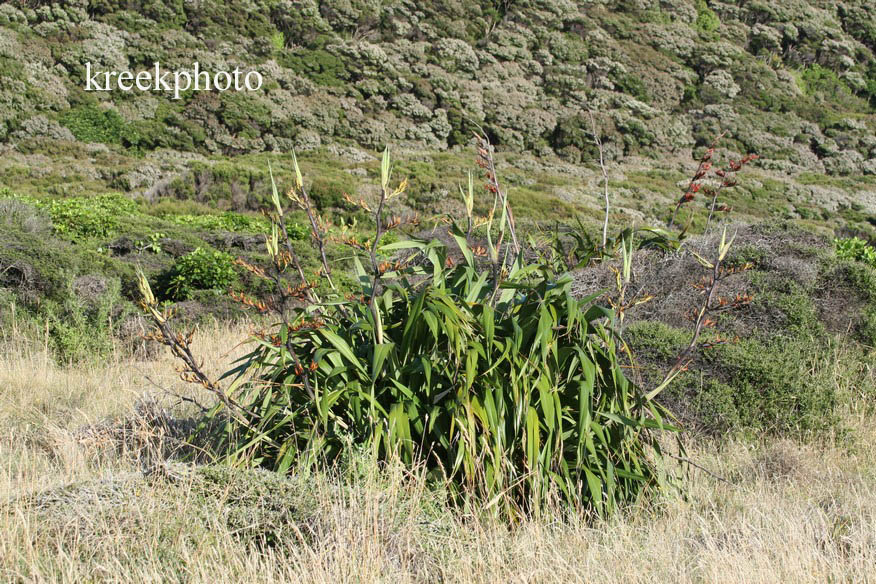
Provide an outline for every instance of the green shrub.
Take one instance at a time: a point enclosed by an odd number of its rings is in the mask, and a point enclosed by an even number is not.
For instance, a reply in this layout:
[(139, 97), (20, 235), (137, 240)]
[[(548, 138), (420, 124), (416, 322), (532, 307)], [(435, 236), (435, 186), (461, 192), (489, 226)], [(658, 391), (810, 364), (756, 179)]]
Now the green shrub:
[(277, 31), (271, 35), (270, 39), (272, 47), (277, 51), (282, 51), (285, 47), (286, 42), (285, 38), (285, 34), (281, 31)]
[(343, 87), (352, 77), (345, 60), (323, 49), (300, 49), (293, 53), (284, 54), (280, 60), (280, 64), (291, 69), (318, 84), (331, 87)]
[[(768, 339), (753, 337), (715, 345), (703, 351), (697, 361), (664, 392), (663, 398), (667, 406), (680, 414), (687, 426), (713, 436), (735, 431), (771, 432), (778, 434), (811, 432), (831, 427), (835, 422), (836, 392), (830, 381), (830, 365), (835, 363), (835, 346), (825, 338), (799, 331), (794, 335)], [(689, 340), (690, 334), (659, 322), (640, 322), (630, 325), (627, 334), (627, 341), (644, 365), (646, 377), (655, 378), (670, 364)]]
[(116, 278), (108, 281), (107, 289), (96, 298), (90, 301), (82, 300), (72, 290), (63, 302), (48, 301), (37, 311), (37, 318), (45, 324), (48, 340), (57, 360), (64, 362), (98, 361), (111, 355), (114, 348), (114, 334), (125, 314), (133, 312), (133, 306), (122, 299), (120, 282)]
[(95, 237), (106, 237), (116, 233), (120, 225), (119, 217), (137, 212), (137, 206), (135, 202), (121, 194), (107, 194), (93, 197), (76, 197), (38, 201), (37, 205), (47, 211), (51, 218), (55, 231), (59, 234), (73, 240), (77, 240)]
[(85, 142), (96, 142), (108, 144), (121, 144), (123, 138), (128, 136), (129, 131), (125, 122), (114, 108), (105, 110), (96, 105), (81, 105), (64, 112), (60, 119), (61, 123), (69, 129), (78, 140)]
[(872, 267), (876, 267), (876, 249), (863, 239), (856, 237), (851, 238), (835, 239), (834, 241), (837, 258), (847, 260), (860, 261)]
[(344, 195), (348, 193), (355, 192), (355, 185), (351, 178), (340, 177), (335, 180), (328, 180), (319, 178), (315, 179), (310, 188), (310, 194), (317, 206), (321, 209), (335, 208), (348, 209), (353, 209), (345, 200)]
[(700, 34), (709, 35), (717, 31), (721, 24), (719, 19), (715, 12), (710, 8), (705, 0), (697, 0), (696, 6), (697, 10), (697, 17), (695, 23), (695, 28)]
[[(170, 221), (182, 225), (190, 226), (197, 229), (212, 231), (222, 230), (232, 232), (241, 232), (264, 233), (269, 229), (269, 222), (260, 217), (255, 217), (229, 211), (220, 215), (210, 214), (189, 214), (171, 215), (167, 217)], [(289, 225), (290, 235), (293, 239), (303, 239), (308, 234), (300, 224)]]
[(850, 89), (841, 81), (834, 71), (821, 66), (816, 63), (803, 69), (800, 74), (801, 88), (805, 94), (811, 96), (820, 93), (828, 97), (835, 97), (841, 94), (848, 94)]
[(218, 251), (212, 251), (199, 247), (190, 253), (177, 259), (166, 276), (167, 282), (165, 296), (173, 300), (184, 300), (190, 298), (193, 290), (208, 290), (225, 289), (231, 285), (236, 276), (233, 264), (234, 257), (229, 254)]

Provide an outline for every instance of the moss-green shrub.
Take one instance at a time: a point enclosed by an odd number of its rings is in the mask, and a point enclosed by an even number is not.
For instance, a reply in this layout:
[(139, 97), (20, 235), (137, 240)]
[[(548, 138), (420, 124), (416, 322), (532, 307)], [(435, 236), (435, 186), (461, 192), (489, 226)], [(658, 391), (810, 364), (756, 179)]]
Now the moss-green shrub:
[(281, 58), (281, 64), (310, 79), (318, 84), (331, 87), (342, 87), (351, 79), (351, 75), (343, 58), (333, 54), (323, 49), (303, 49), (292, 53), (288, 53)]
[(801, 88), (805, 94), (811, 96), (819, 93), (829, 97), (834, 97), (840, 94), (846, 94), (850, 93), (848, 88), (839, 78), (835, 72), (816, 63), (807, 67), (800, 72), (800, 78)]
[(56, 358), (61, 361), (96, 361), (108, 357), (114, 349), (114, 335), (125, 316), (136, 311), (133, 303), (124, 300), (121, 295), (121, 286), (118, 279), (100, 280), (106, 283), (106, 287), (96, 298), (84, 299), (71, 289), (63, 302), (49, 301), (37, 309), (37, 318), (45, 324), (49, 342)]
[[(670, 409), (676, 411), (691, 428), (710, 434), (720, 434), (730, 431), (747, 431), (785, 433), (804, 433), (830, 427), (837, 422), (834, 412), (838, 397), (828, 375), (835, 356), (834, 346), (829, 340), (800, 333), (778, 339), (747, 338), (702, 349), (695, 363), (664, 392), (663, 397)], [(629, 327), (627, 340), (640, 360), (645, 377), (654, 382), (668, 368), (690, 339), (690, 333), (658, 322), (637, 322)]]
[(121, 216), (137, 213), (137, 206), (135, 202), (121, 194), (107, 194), (93, 197), (75, 197), (38, 202), (38, 206), (46, 210), (50, 215), (55, 231), (65, 237), (75, 240), (97, 237), (106, 237), (116, 233), (119, 227), (119, 220)]
[(190, 298), (194, 290), (213, 290), (224, 289), (230, 286), (237, 276), (233, 264), (234, 257), (227, 253), (199, 247), (190, 253), (177, 259), (170, 270), (164, 277), (166, 283), (163, 292), (165, 298), (173, 300), (184, 300)]
[(85, 142), (95, 142), (109, 144), (122, 144), (123, 137), (131, 139), (130, 131), (127, 125), (115, 109), (101, 109), (98, 105), (89, 104), (75, 107), (64, 112), (60, 119), (61, 123), (69, 129), (78, 140)]
[[(229, 211), (221, 214), (183, 214), (167, 216), (167, 219), (174, 223), (208, 231), (219, 231), (264, 233), (270, 230), (270, 225), (268, 221), (260, 217), (255, 217)], [(303, 227), (293, 223), (290, 227), (290, 236), (294, 239), (301, 239), (306, 236), (306, 232), (302, 233)]]
[(719, 19), (715, 12), (710, 8), (705, 0), (697, 0), (696, 6), (697, 14), (695, 25), (696, 30), (701, 34), (706, 35), (710, 35), (718, 30), (721, 24)]
[(344, 194), (348, 194), (354, 192), (355, 184), (351, 178), (341, 177), (332, 180), (316, 178), (310, 187), (309, 193), (316, 206), (322, 209), (334, 208), (351, 209), (350, 205), (345, 201)]

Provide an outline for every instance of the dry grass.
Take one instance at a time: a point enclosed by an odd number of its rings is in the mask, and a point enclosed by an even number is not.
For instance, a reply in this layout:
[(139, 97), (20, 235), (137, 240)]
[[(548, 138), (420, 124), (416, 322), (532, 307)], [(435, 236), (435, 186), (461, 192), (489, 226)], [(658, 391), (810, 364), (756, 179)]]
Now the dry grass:
[[(108, 429), (123, 427), (150, 434), (156, 425), (134, 413), (146, 395), (162, 396), (157, 386), (183, 392), (167, 355), (147, 363), (117, 360), (99, 366), (64, 368), (52, 364), (40, 347), (20, 346), (7, 340), (0, 355), (0, 580), (20, 582), (284, 582), (288, 581), (631, 582), (876, 582), (876, 428), (872, 414), (850, 411), (847, 415), (848, 434), (820, 446), (786, 441), (703, 443), (691, 446), (691, 457), (730, 482), (693, 470), (687, 483), (688, 499), (670, 498), (605, 522), (589, 523), (580, 517), (534, 519), (512, 529), (450, 507), (418, 477), (393, 468), (378, 471), (364, 462), (342, 476), (301, 473), (287, 480), (257, 473), (222, 471), (218, 475), (181, 464), (170, 465), (172, 478), (142, 474), (142, 454), (155, 441), (135, 440), (122, 449)], [(239, 326), (199, 333), (195, 344), (208, 363), (228, 363), (226, 354), (245, 331)], [(187, 410), (164, 396), (158, 404), (182, 416)]]

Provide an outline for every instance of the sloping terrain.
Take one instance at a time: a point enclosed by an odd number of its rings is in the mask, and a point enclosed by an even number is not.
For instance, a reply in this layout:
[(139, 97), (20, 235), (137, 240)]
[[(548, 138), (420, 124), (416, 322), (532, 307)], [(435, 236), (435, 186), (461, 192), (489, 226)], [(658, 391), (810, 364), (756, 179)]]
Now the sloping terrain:
[[(852, 229), (871, 229), (864, 215), (876, 212), (874, 8), (865, 0), (834, 3), (796, 0), (782, 3), (679, 1), (541, 2), (537, 1), (407, 2), (252, 0), (46, 2), (22, 0), (0, 4), (0, 141), (5, 144), (0, 173), (6, 184), (28, 194), (87, 194), (109, 190), (210, 201), (240, 209), (267, 192), (265, 161), (255, 153), (304, 151), (351, 166), (355, 172), (322, 177), (324, 190), (358, 190), (363, 182), (358, 166), (387, 143), (404, 149), (413, 164), (409, 205), (427, 209), (453, 191), (448, 170), (467, 166), (467, 156), (440, 156), (436, 151), (467, 146), (472, 129), (481, 127), (508, 156), (523, 177), (509, 183), (522, 199), (535, 198), (536, 218), (565, 219), (564, 207), (592, 208), (598, 175), (591, 167), (597, 158), (586, 108), (593, 110), (622, 207), (632, 218), (649, 220), (661, 215), (653, 203), (673, 198), (692, 147), (707, 145), (721, 130), (728, 133), (722, 145), (734, 153), (759, 153), (757, 184), (746, 186), (757, 200), (755, 214), (781, 213), (813, 222), (839, 213)], [(85, 92), (87, 64), (98, 71), (150, 70), (157, 61), (165, 70), (190, 69), (196, 60), (205, 71), (257, 70), (265, 76), (264, 88), (253, 92), (185, 92), (178, 101), (167, 91)]]

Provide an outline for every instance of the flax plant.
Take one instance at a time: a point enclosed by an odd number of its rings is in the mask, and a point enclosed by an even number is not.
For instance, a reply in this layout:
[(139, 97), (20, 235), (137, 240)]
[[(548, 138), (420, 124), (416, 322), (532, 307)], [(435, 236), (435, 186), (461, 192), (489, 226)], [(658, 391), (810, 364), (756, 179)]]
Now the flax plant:
[[(615, 330), (616, 312), (598, 302), (601, 291), (581, 299), (572, 295), (572, 277), (543, 262), (526, 262), (517, 238), (512, 211), (499, 182), (488, 141), (479, 136), (478, 162), (485, 172), (493, 207), (486, 217), (474, 216), (475, 181), (471, 175), (462, 195), (466, 213), (463, 223), (446, 219), (453, 246), (413, 238), (381, 245), (383, 234), (417, 222), (391, 214), (392, 201), (404, 192), (408, 182), (393, 183), (390, 151), (383, 152), (378, 202), (348, 199), (373, 215), (375, 233), (369, 242), (346, 238), (360, 289), (344, 298), (320, 303), (304, 276), (297, 287), (284, 286), (283, 274), (291, 264), (293, 277), (299, 270), (281, 222), (285, 219), (274, 184), (273, 226), (266, 244), (273, 263), (272, 272), (252, 265), (251, 270), (275, 281), (282, 301), (261, 303), (285, 315), (275, 327), (254, 336), (252, 350), (219, 380), (230, 382), (228, 400), (241, 406), (234, 412), (221, 400), (208, 418), (223, 421), (217, 438), (228, 461), (288, 472), (301, 458), (336, 461), (352, 442), (371, 450), (377, 458), (424, 466), (431, 480), (448, 484), (455, 496), (480, 500), (485, 507), (511, 518), (538, 512), (547, 502), (565, 501), (569, 506), (604, 514), (674, 483), (664, 468), (659, 432), (677, 430), (664, 422), (668, 413), (626, 377), (619, 355), (624, 345)], [(306, 207), (305, 190), (297, 167), (294, 194)], [(314, 244), (327, 240), (316, 222)]]

